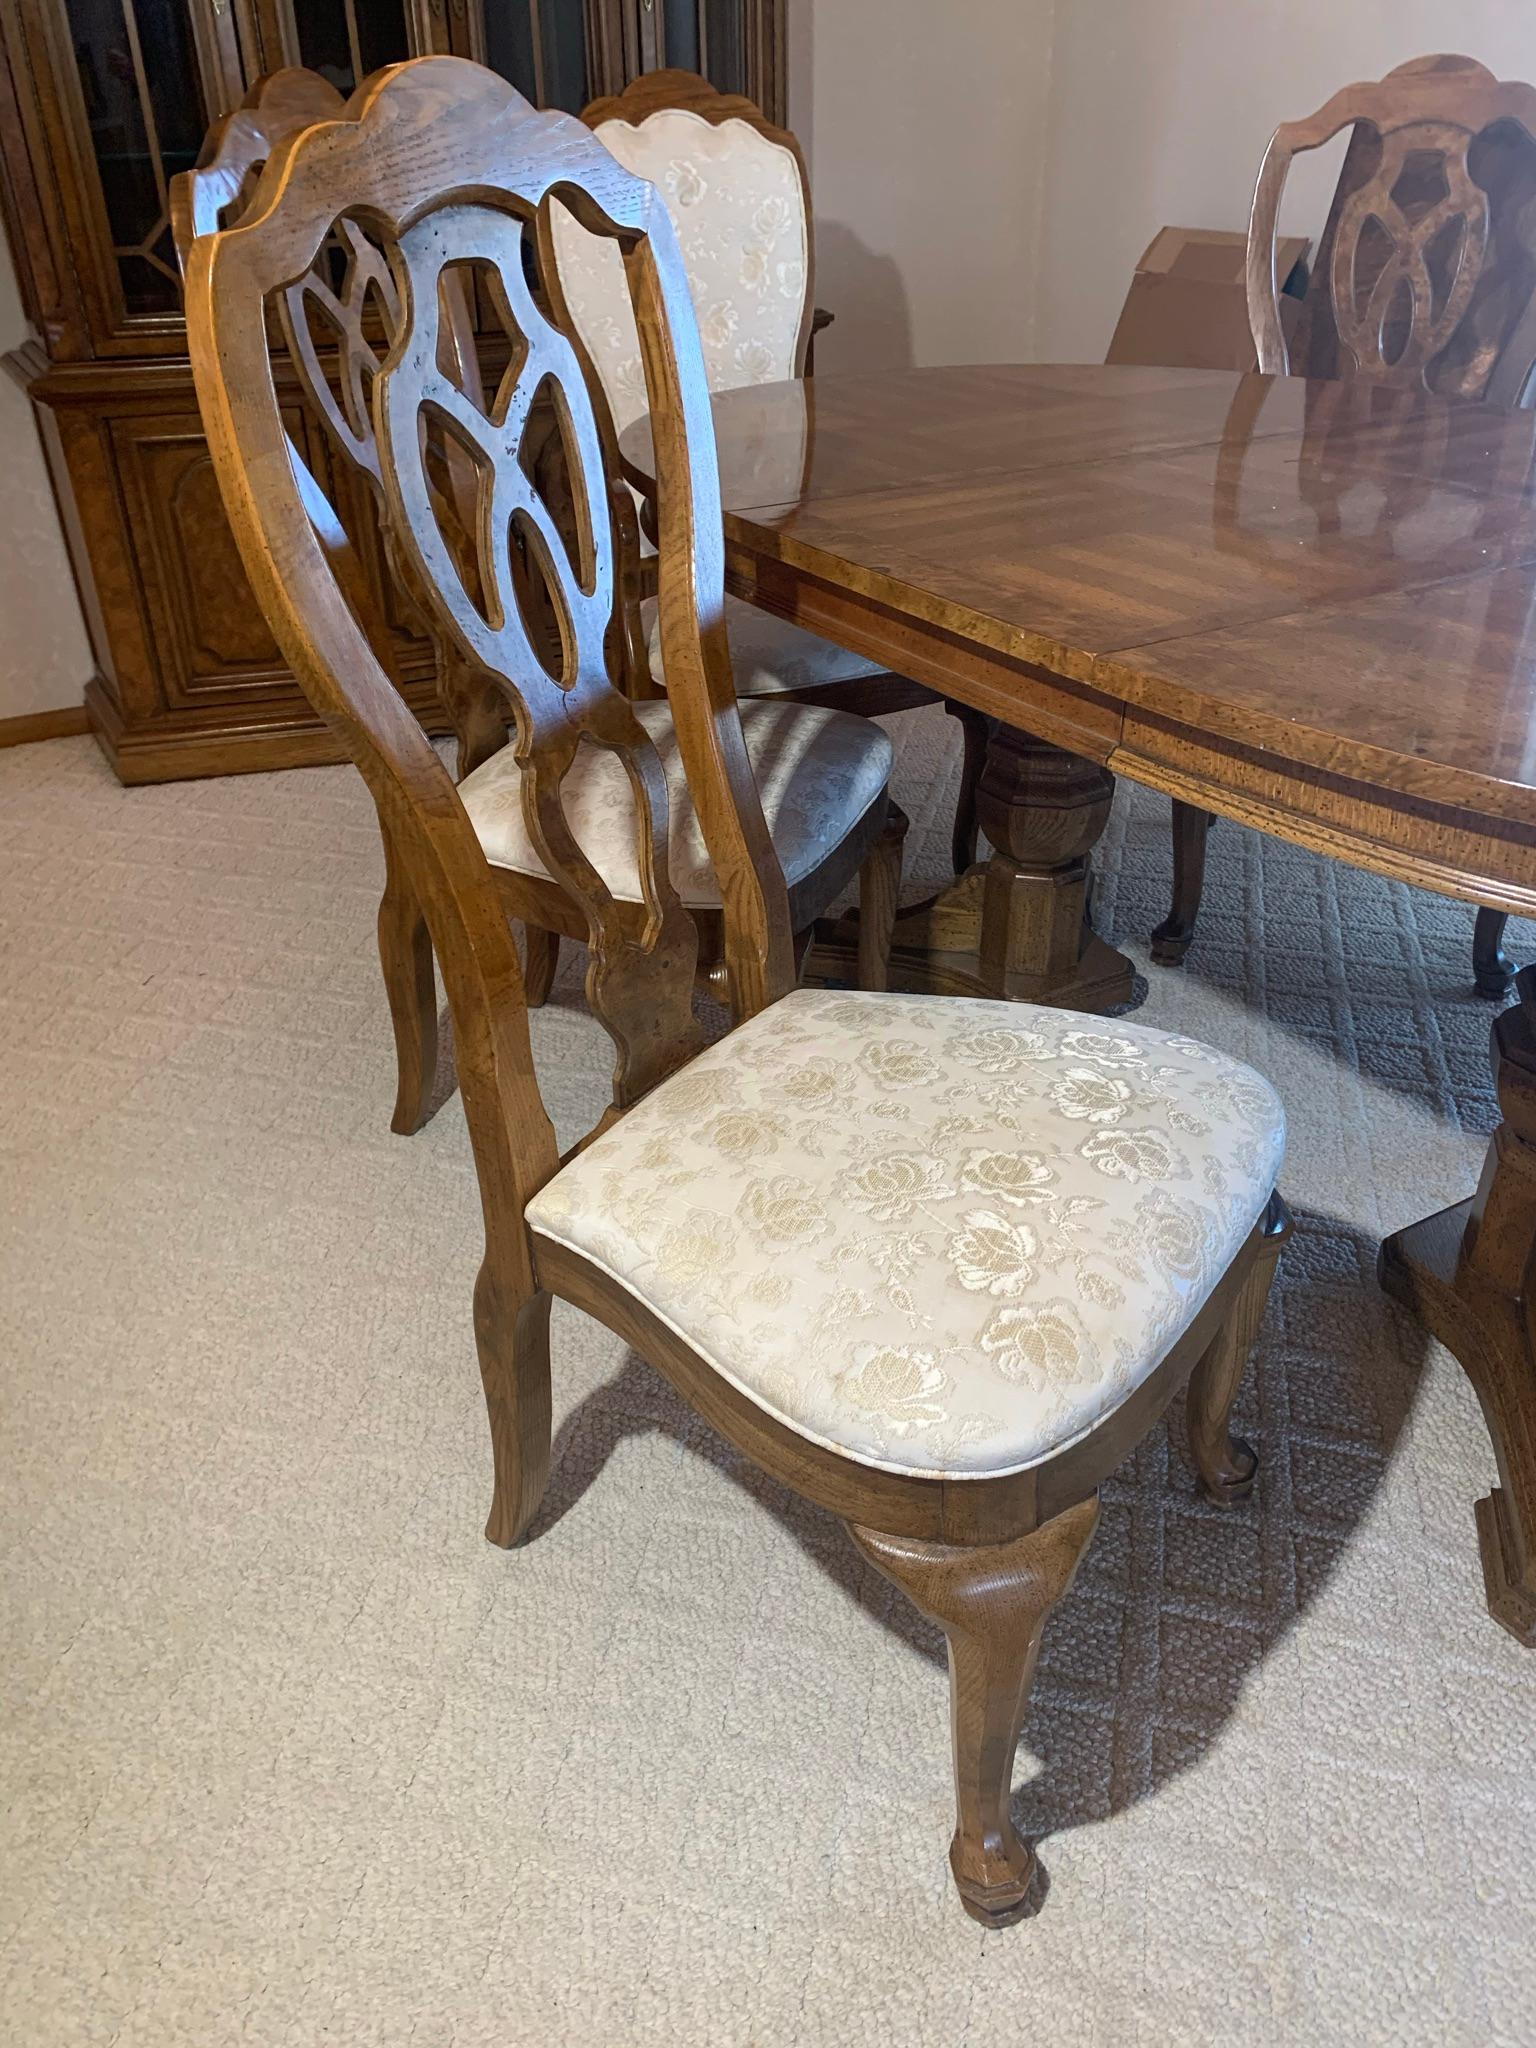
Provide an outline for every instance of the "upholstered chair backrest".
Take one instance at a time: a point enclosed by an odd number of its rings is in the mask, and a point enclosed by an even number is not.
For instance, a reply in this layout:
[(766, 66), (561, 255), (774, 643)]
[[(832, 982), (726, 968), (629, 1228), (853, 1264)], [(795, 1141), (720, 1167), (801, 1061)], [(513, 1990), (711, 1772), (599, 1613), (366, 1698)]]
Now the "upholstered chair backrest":
[[(752, 101), (722, 94), (692, 72), (664, 71), (637, 79), (624, 94), (589, 104), (582, 116), (618, 161), (661, 191), (675, 226), (699, 327), (710, 391), (789, 379), (802, 374), (810, 324), (812, 255), (808, 188), (803, 160), (793, 136), (769, 123)], [(568, 220), (560, 224), (561, 252), (572, 306), (620, 430), (646, 409), (639, 342), (615, 250), (581, 235)]]

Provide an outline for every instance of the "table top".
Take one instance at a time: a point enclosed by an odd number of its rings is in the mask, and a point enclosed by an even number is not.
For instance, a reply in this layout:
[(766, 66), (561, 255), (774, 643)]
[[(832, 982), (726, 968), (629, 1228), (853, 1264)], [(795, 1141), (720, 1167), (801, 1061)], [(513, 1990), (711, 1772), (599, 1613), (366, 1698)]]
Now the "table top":
[[(990, 366), (883, 373), (745, 388), (714, 399), (728, 547), (855, 592), (899, 618), (940, 629), (1218, 741), (1474, 815), (1536, 840), (1536, 507), (1532, 493), (1536, 416), (1382, 390), (1359, 382), (1312, 382), (1215, 372), (1087, 366)], [(650, 437), (643, 421), (624, 435), (625, 457), (638, 481), (647, 474)]]

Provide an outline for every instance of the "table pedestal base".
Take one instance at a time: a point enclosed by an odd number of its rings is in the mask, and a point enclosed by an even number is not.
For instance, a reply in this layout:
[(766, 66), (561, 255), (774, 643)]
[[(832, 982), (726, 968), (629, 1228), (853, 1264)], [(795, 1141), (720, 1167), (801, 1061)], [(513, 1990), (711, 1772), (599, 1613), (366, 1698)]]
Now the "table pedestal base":
[[(1133, 963), (1092, 932), (1087, 920), (1091, 852), (1108, 820), (1115, 781), (1107, 769), (1001, 725), (993, 730), (977, 792), (977, 818), (995, 852), (925, 904), (912, 907), (896, 920), (889, 986), (922, 993), (987, 996), (1103, 1013), (1131, 1001), (1134, 975)], [(856, 958), (856, 920), (848, 917), (819, 937), (807, 968), (811, 980), (852, 982)]]
[[(1022, 963), (999, 971), (984, 955), (985, 900), (989, 889), (997, 890), (990, 863), (980, 863), (929, 902), (910, 907), (896, 920), (888, 985), (894, 990), (950, 996), (975, 996), (1034, 1002), (1100, 1014), (1127, 1004), (1132, 996), (1133, 964), (1081, 922), (1066, 957), (1039, 969)], [(811, 984), (856, 986), (858, 917), (853, 913), (818, 931), (803, 978)], [(1005, 874), (1001, 887), (1027, 901), (1028, 878)]]
[(1490, 1144), (1477, 1195), (1395, 1234), (1383, 1243), (1379, 1265), (1381, 1283), (1456, 1357), (1477, 1392), (1493, 1444), (1501, 1484), (1477, 1504), (1476, 1515), (1489, 1612), (1525, 1646), (1536, 1647), (1536, 970), (1525, 968), (1518, 978), (1521, 1002), (1495, 1020), (1492, 1061), (1503, 1119)]

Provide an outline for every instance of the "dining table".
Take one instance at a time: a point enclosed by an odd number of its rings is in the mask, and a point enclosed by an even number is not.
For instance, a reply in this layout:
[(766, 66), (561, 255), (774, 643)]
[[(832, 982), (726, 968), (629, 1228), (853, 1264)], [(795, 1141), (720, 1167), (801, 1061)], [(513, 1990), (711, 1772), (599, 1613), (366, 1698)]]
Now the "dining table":
[[(976, 800), (989, 854), (898, 922), (891, 985), (1114, 1011), (1132, 999), (1133, 963), (1091, 927), (1091, 855), (1107, 822), (1117, 775), (1370, 871), (1478, 905), (1536, 915), (1536, 416), (1374, 383), (1124, 366), (991, 365), (882, 371), (743, 387), (714, 395), (728, 589), (994, 720)], [(1459, 1360), (1482, 1402), (1499, 1481), (1475, 1512), (1490, 1613), (1528, 1647), (1536, 1644), (1536, 968), (1525, 969), (1491, 1033), (1500, 1121), (1476, 1192), (1384, 1241), (1380, 1280)], [(621, 437), (627, 475), (641, 495), (654, 494), (648, 425), (642, 418)]]

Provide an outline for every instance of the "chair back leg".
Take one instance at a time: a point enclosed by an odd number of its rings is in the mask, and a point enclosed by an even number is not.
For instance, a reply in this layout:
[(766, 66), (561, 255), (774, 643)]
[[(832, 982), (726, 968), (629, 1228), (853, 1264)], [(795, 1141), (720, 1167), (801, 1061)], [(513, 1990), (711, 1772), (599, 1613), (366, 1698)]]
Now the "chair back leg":
[(1215, 816), (1197, 807), (1175, 799), (1173, 803), (1173, 889), (1168, 918), (1152, 932), (1152, 958), (1157, 964), (1182, 965), (1193, 939), (1203, 893), (1207, 838)]
[(1233, 1503), (1252, 1490), (1259, 1458), (1251, 1445), (1230, 1433), (1230, 1414), (1261, 1324), (1280, 1253), (1293, 1228), (1289, 1213), (1278, 1193), (1272, 1196), (1258, 1243), (1228, 1319), (1193, 1371), (1186, 1394), (1186, 1423), (1192, 1454), (1206, 1495), (1219, 1504)]

